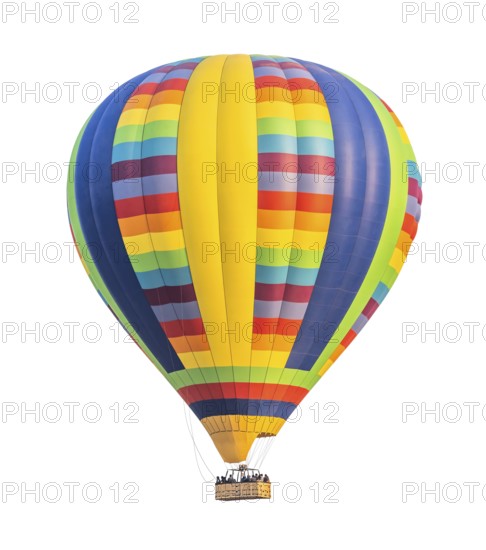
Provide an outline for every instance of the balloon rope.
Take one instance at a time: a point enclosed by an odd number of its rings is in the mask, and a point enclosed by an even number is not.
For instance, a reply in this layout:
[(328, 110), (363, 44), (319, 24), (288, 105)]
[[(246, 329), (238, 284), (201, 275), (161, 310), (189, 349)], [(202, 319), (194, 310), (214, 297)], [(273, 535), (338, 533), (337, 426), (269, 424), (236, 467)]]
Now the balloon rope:
[[(201, 475), (205, 482), (213, 481), (215, 478), (215, 476), (205, 461), (201, 453), (198, 448), (194, 435), (192, 425), (191, 416), (187, 413), (191, 409), (184, 403), (185, 418), (186, 422), (191, 438), (193, 442), (194, 453), (197, 465)], [(211, 479), (207, 479), (201, 470), (199, 461), (198, 456), (211, 476)]]
[(268, 454), (273, 446), (275, 441), (275, 436), (274, 436), (266, 438), (270, 441), (267, 442), (265, 450), (262, 458), (260, 463), (258, 467), (259, 468), (261, 467)]

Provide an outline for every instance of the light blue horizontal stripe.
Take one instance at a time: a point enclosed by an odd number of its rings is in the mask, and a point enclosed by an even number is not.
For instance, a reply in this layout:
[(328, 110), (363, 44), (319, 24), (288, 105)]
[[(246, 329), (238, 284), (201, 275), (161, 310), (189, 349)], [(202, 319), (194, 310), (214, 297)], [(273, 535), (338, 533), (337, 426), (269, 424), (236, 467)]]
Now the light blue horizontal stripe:
[(205, 59), (206, 59), (207, 56), (200, 56), (202, 57), (191, 58), (183, 60), (179, 62), (176, 63), (179, 64), (180, 64), (192, 62), (199, 62)]
[(271, 57), (260, 54), (253, 54), (250, 56), (253, 61), (265, 61), (276, 62), (276, 58)]
[(256, 281), (260, 283), (271, 284), (281, 284), (286, 282), (288, 271), (288, 266), (270, 266), (256, 265)]
[(280, 284), (287, 283), (302, 286), (313, 286), (315, 283), (319, 269), (317, 268), (300, 268), (293, 266), (272, 266), (256, 265), (256, 281), (260, 283), (271, 284)]
[(178, 286), (192, 283), (190, 272), (188, 266), (185, 266), (180, 268), (166, 269), (158, 269), (150, 271), (136, 273), (137, 278), (139, 281), (142, 288), (147, 289), (158, 288), (164, 286)]
[(413, 161), (407, 161), (407, 170), (408, 176), (418, 181), (420, 187), (422, 187), (422, 180), (420, 172), (417, 163)]
[(164, 285), (163, 280), (159, 269), (151, 271), (143, 272), (136, 272), (136, 275), (142, 289), (149, 289), (158, 288)]
[(301, 268), (293, 266), (290, 266), (287, 281), (290, 284), (298, 285), (303, 286), (313, 286), (315, 283), (319, 269), (320, 268)]
[(389, 289), (384, 283), (380, 282), (372, 296), (375, 301), (381, 304), (384, 299), (389, 291)]
[(307, 137), (298, 137), (297, 141), (298, 147), (298, 153), (302, 155), (317, 155), (330, 157), (334, 157), (334, 141), (326, 138), (314, 137), (305, 136)]
[(177, 151), (177, 137), (159, 137), (157, 138), (147, 139), (142, 142), (142, 158), (146, 158), (155, 156), (166, 155), (176, 155)]
[(280, 153), (297, 154), (298, 150), (297, 145), (297, 140), (294, 136), (290, 136), (282, 134), (266, 134), (264, 135), (258, 136), (258, 153)]
[(115, 145), (112, 150), (112, 163), (120, 162), (121, 161), (136, 160), (140, 159), (141, 149), (141, 142), (126, 142)]
[(168, 269), (162, 269), (162, 274), (165, 286), (177, 286), (191, 284), (192, 282), (190, 271), (188, 265), (183, 267)]

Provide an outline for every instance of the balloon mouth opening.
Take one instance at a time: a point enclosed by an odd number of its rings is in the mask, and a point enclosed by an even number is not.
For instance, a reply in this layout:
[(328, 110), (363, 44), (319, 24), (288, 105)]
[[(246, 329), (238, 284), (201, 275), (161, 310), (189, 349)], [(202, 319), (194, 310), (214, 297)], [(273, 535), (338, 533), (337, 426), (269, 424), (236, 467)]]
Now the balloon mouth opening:
[(268, 452), (269, 443), (272, 441), (276, 434), (268, 432), (263, 432), (259, 433), (253, 432), (226, 431), (210, 434), (213, 442), (222, 458), (225, 463), (233, 465), (252, 465), (262, 461), (263, 454)]

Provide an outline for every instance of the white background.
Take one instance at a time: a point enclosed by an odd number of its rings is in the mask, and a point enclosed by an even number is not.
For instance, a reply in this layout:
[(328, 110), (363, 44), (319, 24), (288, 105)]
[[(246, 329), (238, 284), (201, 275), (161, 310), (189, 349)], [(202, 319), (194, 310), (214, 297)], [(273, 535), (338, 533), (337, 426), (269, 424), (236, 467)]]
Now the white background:
[[(296, 11), (281, 12), (285, 1), (275, 7), (275, 22), (270, 23), (267, 8), (253, 24), (254, 10), (243, 11), (240, 24), (230, 15), (222, 22), (222, 9), (203, 23), (200, 1), (138, 2), (137, 23), (114, 23), (113, 3), (100, 1), (101, 19), (96, 24), (85, 21), (78, 6), (71, 24), (66, 6), (58, 23), (50, 23), (58, 10), (22, 19), (22, 9), (35, 5), (3, 2), (2, 9), (20, 10), (1, 23), (1, 127), (0, 238), (2, 242), (0, 302), (1, 306), (0, 402), (29, 406), (54, 402), (62, 406), (63, 417), (53, 424), (29, 414), (23, 423), (20, 412), (0, 419), (0, 488), (12, 482), (20, 491), (0, 502), (0, 546), (9, 550), (44, 549), (214, 548), (229, 547), (372, 549), (483, 549), (486, 484), (483, 406), (486, 402), (484, 365), (485, 283), (484, 233), (485, 179), (481, 172), (485, 159), (484, 39), (486, 26), (481, 1), (471, 22), (465, 4), (456, 4), (422, 22), (420, 11), (403, 22), (401, 2), (338, 0), (337, 23), (315, 22), (310, 2), (303, 1), (301, 19), (291, 23)], [(214, 475), (225, 468), (206, 435), (172, 389), (134, 344), (117, 341), (115, 320), (94, 291), (79, 262), (62, 243), (71, 242), (65, 204), (65, 165), (78, 132), (88, 115), (115, 84), (161, 64), (189, 57), (221, 53), (256, 53), (292, 56), (315, 61), (349, 74), (371, 88), (390, 104), (406, 127), (420, 164), (436, 172), (425, 174), (423, 214), (414, 251), (386, 301), (359, 337), (302, 404), (300, 420), (282, 429), (263, 467), (276, 482), (274, 502), (220, 504), (204, 496), (204, 481), (211, 476), (197, 459), (186, 419), (191, 418), (196, 445)], [(66, 486), (58, 503), (20, 494), (21, 484), (50, 483), (96, 483), (103, 491), (99, 503), (87, 502), (78, 486), (71, 504)], [(439, 404), (440, 417), (412, 415), (403, 423), (402, 410), (405, 402)], [(137, 483), (137, 503), (114, 502), (113, 483)], [(115, 422), (111, 405), (138, 404), (137, 423)], [(81, 406), (95, 401), (103, 412), (100, 420), (91, 424), (82, 418)], [(337, 423), (324, 422), (322, 409), (328, 401), (338, 403)], [(337, 503), (323, 502), (329, 481), (338, 485)], [(64, 402), (80, 403), (70, 424)], [(423, 334), (421, 323), (440, 328), (437, 336)], [(479, 402), (471, 423), (464, 402)], [(438, 497), (423, 493), (421, 482), (430, 489), (440, 483)], [(480, 164), (471, 183), (465, 163)], [(49, 174), (22, 174), (22, 168), (36, 167)], [(470, 500), (465, 481), (479, 484)], [(77, 322), (72, 343), (65, 323)], [(440, 94), (420, 96), (422, 90), (436, 86)], [(419, 492), (404, 498), (404, 482)], [(84, 338), (81, 329), (91, 322), (94, 332)], [(320, 422), (314, 422), (313, 403), (321, 409)], [(93, 103), (86, 95), (99, 89), (101, 97)], [(465, 323), (479, 324), (471, 339)], [(70, 98), (66, 82), (79, 83)], [(315, 502), (314, 484), (320, 484), (320, 502)], [(418, 93), (403, 98), (404, 85)], [(24, 333), (38, 324), (40, 336)], [(39, 94), (21, 95), (38, 85)], [(404, 343), (404, 325), (412, 333)], [(86, 341), (99, 331), (97, 343)], [(120, 3), (121, 19), (129, 14)], [(458, 409), (463, 418), (451, 423)], [(63, 91), (57, 100), (55, 83)], [(62, 328), (56, 344), (56, 324)]]

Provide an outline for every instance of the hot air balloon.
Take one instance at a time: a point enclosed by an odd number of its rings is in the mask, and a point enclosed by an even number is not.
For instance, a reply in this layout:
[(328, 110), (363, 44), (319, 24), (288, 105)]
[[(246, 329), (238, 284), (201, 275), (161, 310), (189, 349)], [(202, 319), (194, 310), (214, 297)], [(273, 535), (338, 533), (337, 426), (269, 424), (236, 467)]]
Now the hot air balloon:
[(422, 197), (420, 176), (410, 142), (398, 118), (383, 100), (351, 77), (315, 63), (285, 57), (254, 55), (219, 55), (185, 60), (157, 67), (126, 82), (99, 105), (81, 130), (73, 151), (68, 186), (68, 211), (73, 236), (89, 277), (106, 304), (205, 427), (225, 463), (243, 463), (256, 439), (275, 437), (295, 408), (360, 332), (382, 302), (399, 273), (417, 229)]

